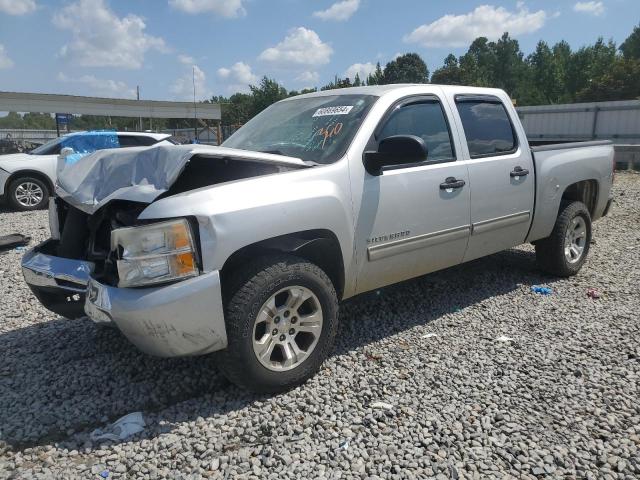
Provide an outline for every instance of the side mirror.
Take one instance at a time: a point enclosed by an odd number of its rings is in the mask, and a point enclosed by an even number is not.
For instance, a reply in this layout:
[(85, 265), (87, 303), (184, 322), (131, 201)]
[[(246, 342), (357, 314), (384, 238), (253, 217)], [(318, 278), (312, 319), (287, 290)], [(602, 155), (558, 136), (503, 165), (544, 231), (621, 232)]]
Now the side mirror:
[(61, 149), (60, 154), (60, 158), (62, 159), (66, 159), (66, 157), (70, 155), (75, 153), (74, 149), (70, 147), (65, 147)]
[(428, 150), (424, 140), (420, 137), (412, 135), (394, 135), (386, 138), (380, 141), (377, 152), (364, 152), (364, 161), (365, 169), (372, 175), (380, 175), (384, 166), (397, 165), (413, 163), (427, 160)]

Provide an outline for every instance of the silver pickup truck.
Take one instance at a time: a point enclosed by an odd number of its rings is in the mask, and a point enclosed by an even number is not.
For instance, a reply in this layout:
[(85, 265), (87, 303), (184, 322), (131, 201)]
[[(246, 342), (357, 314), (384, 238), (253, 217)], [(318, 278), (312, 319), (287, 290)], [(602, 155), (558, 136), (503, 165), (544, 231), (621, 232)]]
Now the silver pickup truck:
[(281, 101), (262, 112), (220, 146), (167, 146), (99, 151), (62, 168), (50, 210), (51, 239), (29, 251), (21, 262), (25, 279), (44, 307), (69, 318), (89, 317), (96, 323), (114, 325), (143, 352), (164, 357), (216, 353), (221, 369), (230, 380), (254, 391), (275, 392), (300, 384), (313, 375), (330, 352), (338, 325), (338, 302), (358, 294), (485, 256), (527, 242), (534, 244), (540, 267), (554, 276), (576, 275), (585, 261), (591, 241), (591, 222), (607, 214), (611, 201), (614, 151), (608, 141), (530, 147), (510, 98), (502, 90), (438, 85), (390, 85), (318, 92)]

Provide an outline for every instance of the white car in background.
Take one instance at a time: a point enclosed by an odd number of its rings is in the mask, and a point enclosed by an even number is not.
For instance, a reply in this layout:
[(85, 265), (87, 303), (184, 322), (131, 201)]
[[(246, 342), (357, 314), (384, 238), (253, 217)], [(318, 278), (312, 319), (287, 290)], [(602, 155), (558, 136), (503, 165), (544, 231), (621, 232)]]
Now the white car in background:
[[(87, 132), (75, 132), (50, 141), (28, 153), (9, 154), (0, 156), (0, 197), (4, 196), (8, 204), (14, 209), (20, 211), (28, 211), (45, 207), (48, 203), (49, 196), (53, 193), (56, 180), (56, 170), (57, 160), (62, 148), (74, 148), (74, 139), (86, 138)], [(115, 132), (120, 148), (148, 146), (164, 143), (176, 144), (168, 134), (140, 132)]]

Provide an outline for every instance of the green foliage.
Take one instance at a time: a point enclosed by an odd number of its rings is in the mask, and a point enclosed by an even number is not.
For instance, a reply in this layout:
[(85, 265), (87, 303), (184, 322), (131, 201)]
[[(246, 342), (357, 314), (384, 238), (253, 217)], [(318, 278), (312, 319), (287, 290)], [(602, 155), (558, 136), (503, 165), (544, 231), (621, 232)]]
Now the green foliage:
[(582, 102), (636, 99), (640, 94), (640, 60), (631, 58), (616, 58), (608, 71), (594, 79), (583, 89), (576, 95), (576, 100)]
[(336, 89), (347, 88), (354, 86), (349, 78), (345, 78), (343, 79), (337, 76), (335, 76), (333, 81), (326, 85), (321, 87), (321, 91)]
[(426, 64), (417, 53), (408, 53), (397, 57), (386, 65), (383, 72), (383, 84), (410, 83), (428, 83), (429, 79), (429, 71)]
[(634, 29), (630, 36), (620, 45), (620, 50), (625, 58), (629, 59), (633, 59), (640, 60), (640, 24), (634, 28)]
[(451, 54), (446, 57), (443, 66), (435, 71), (431, 79), (432, 83), (447, 84), (458, 84), (502, 88), (521, 105), (568, 103), (583, 101), (598, 101), (640, 98), (640, 87), (636, 79), (637, 69), (636, 62), (640, 61), (640, 26), (638, 26), (620, 48), (622, 55), (618, 55), (615, 43), (599, 38), (594, 44), (572, 51), (567, 42), (562, 41), (551, 47), (543, 40), (538, 43), (534, 52), (525, 59), (517, 41), (506, 33), (495, 43), (481, 36), (473, 41), (466, 53), (458, 58)]
[(252, 99), (252, 116), (257, 114), (272, 104), (289, 96), (288, 91), (276, 81), (265, 76), (261, 80), (258, 86), (251, 85), (250, 88)]
[(446, 85), (460, 85), (463, 83), (462, 70), (460, 67), (458, 59), (452, 54), (449, 54), (445, 59), (444, 66), (434, 71), (430, 83)]
[(554, 53), (545, 41), (541, 41), (537, 44), (535, 52), (528, 57), (527, 62), (530, 69), (531, 78), (531, 82), (545, 102), (549, 104), (557, 103), (561, 95), (561, 76), (558, 64), (555, 59)]
[(379, 62), (377, 62), (374, 72), (369, 74), (366, 80), (366, 85), (378, 85), (383, 84), (384, 78), (383, 71)]

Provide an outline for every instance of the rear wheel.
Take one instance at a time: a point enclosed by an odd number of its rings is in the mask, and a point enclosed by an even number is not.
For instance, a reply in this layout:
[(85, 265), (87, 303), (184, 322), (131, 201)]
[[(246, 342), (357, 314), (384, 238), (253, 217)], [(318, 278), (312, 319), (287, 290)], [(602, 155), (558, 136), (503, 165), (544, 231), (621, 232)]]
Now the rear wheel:
[(318, 266), (298, 257), (286, 255), (278, 255), (264, 258), (240, 271), (231, 282), (235, 287), (228, 292), (225, 313), (229, 346), (218, 354), (220, 369), (232, 382), (250, 390), (260, 392), (276, 392), (286, 390), (302, 383), (315, 374), (332, 348), (338, 324), (338, 308), (336, 292), (329, 278)]
[(592, 235), (591, 218), (588, 210), (584, 204), (580, 202), (562, 203), (553, 231), (550, 236), (537, 242), (535, 246), (538, 265), (543, 270), (556, 276), (567, 277), (578, 273), (585, 261), (588, 253)]
[(32, 177), (21, 177), (12, 181), (8, 187), (7, 196), (8, 203), (16, 210), (21, 211), (29, 211), (43, 208), (48, 204), (49, 194), (48, 188), (42, 180)]

